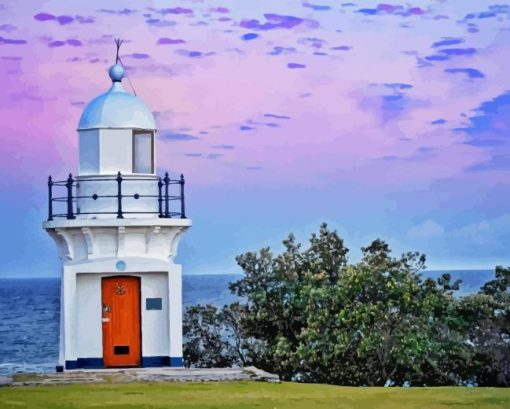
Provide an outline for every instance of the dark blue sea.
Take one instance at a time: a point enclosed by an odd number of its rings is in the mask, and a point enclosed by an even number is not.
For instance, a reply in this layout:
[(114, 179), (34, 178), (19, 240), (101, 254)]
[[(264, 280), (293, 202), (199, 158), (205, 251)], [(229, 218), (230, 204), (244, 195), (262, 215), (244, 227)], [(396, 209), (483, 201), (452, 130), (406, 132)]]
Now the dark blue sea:
[[(54, 370), (58, 357), (58, 341), (60, 282), (59, 278), (49, 278), (45, 279), (0, 279), (0, 375), (18, 372), (46, 372)], [(219, 306), (233, 302), (236, 298), (228, 291), (228, 283), (239, 279), (240, 275), (189, 275), (183, 277), (183, 298), (184, 306), (195, 304), (213, 304)], [(482, 284), (492, 278), (494, 272), (490, 270), (479, 270), (459, 271), (449, 271), (454, 279), (460, 278), (463, 282), (461, 289), (462, 293), (476, 292)], [(429, 271), (423, 275), (437, 277), (441, 272)]]

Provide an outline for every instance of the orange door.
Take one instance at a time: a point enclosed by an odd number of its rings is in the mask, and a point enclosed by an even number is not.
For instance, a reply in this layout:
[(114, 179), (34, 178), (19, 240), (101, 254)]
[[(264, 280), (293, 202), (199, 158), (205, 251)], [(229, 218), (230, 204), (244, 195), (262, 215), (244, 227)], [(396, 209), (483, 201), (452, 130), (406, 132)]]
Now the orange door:
[(140, 366), (141, 359), (140, 338), (141, 340), (140, 321), (140, 277), (133, 277), (120, 276), (102, 278), (102, 317), (103, 339), (103, 358), (105, 367), (117, 367)]

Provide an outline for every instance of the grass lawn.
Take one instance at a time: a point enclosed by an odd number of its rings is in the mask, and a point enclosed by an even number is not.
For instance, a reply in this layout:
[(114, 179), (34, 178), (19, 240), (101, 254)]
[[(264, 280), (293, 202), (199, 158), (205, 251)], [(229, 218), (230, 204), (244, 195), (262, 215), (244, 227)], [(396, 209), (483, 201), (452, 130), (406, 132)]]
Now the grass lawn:
[(510, 389), (449, 387), (439, 388), (357, 388), (307, 384), (288, 383), (274, 384), (258, 382), (224, 382), (220, 383), (141, 383), (119, 384), (79, 384), (61, 386), (11, 387), (0, 388), (0, 408), (49, 408), (53, 409), (76, 408), (202, 408), (231, 408), (306, 409), (325, 408), (402, 409), (469, 408), (510, 408)]

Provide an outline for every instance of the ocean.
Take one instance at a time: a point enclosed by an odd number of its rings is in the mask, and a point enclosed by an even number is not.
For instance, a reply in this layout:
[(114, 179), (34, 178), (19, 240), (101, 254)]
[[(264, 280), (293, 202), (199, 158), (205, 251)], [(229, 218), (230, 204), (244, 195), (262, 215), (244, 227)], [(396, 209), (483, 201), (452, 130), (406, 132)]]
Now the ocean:
[[(58, 347), (60, 279), (56, 278), (36, 279), (0, 279), (0, 375), (18, 372), (50, 372), (54, 370), (58, 357)], [(237, 299), (228, 289), (228, 284), (239, 279), (241, 275), (188, 275), (183, 277), (183, 299), (184, 307), (194, 304), (213, 304), (220, 307)], [(461, 293), (467, 293), (476, 292), (482, 284), (492, 278), (493, 270), (457, 270), (455, 271), (429, 271), (424, 273), (425, 276), (437, 277), (443, 272), (449, 272), (454, 279), (462, 279)]]

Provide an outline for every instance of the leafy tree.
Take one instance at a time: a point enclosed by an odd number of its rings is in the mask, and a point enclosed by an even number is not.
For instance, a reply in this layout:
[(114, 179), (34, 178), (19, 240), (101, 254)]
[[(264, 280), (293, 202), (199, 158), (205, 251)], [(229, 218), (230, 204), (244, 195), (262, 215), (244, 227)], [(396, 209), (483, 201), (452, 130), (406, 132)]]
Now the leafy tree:
[(339, 236), (323, 223), (318, 234), (312, 235), (307, 248), (303, 249), (292, 234), (283, 242), (284, 251), (275, 257), (269, 248), (241, 255), (235, 258), (245, 274), (242, 279), (230, 284), (230, 290), (246, 301), (217, 310), (214, 306), (193, 306), (185, 314), (185, 332), (188, 340), (185, 350), (186, 365), (206, 366), (253, 365), (279, 374), (282, 379), (350, 385), (400, 385), (409, 382), (416, 385), (456, 385), (470, 383), (484, 385), (509, 385), (510, 300), (509, 296), (510, 270), (497, 267), (495, 279), (485, 284), (478, 294), (464, 297), (455, 296), (461, 281), (452, 282), (450, 274), (444, 274), (437, 280), (423, 279), (420, 272), (425, 268), (425, 256), (417, 252), (408, 252), (394, 258), (387, 243), (378, 239), (362, 249), (362, 259), (357, 263), (348, 265), (348, 250)]

